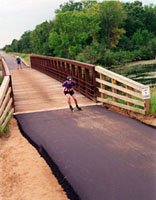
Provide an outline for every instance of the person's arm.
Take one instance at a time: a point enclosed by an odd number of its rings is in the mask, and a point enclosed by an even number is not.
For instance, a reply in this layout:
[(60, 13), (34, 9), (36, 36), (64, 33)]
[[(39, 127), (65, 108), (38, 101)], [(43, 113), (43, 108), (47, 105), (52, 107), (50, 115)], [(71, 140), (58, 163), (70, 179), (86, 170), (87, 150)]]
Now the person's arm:
[(78, 86), (77, 82), (76, 81), (72, 81), (73, 86)]
[(67, 91), (66, 82), (66, 81), (62, 84), (63, 90), (63, 91)]

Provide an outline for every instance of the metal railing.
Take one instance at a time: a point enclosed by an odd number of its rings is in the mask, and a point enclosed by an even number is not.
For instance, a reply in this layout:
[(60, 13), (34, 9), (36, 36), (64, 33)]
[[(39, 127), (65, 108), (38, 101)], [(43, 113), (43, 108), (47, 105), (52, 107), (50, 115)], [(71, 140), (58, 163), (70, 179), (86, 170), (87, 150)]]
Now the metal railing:
[(88, 64), (71, 60), (54, 57), (32, 55), (30, 59), (31, 59), (31, 66), (32, 68), (42, 72), (60, 81), (64, 81), (68, 75), (72, 76), (74, 80), (79, 84), (76, 88), (77, 91), (83, 94), (89, 98), (95, 101), (96, 101), (96, 83), (95, 79), (96, 77), (95, 70), (95, 66), (93, 65)]

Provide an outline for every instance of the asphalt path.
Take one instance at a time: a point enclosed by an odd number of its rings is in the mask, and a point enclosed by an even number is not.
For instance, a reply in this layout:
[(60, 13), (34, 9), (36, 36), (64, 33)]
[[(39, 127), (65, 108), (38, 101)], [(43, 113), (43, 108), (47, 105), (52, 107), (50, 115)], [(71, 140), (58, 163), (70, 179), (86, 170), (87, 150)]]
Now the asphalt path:
[[(0, 56), (3, 56), (4, 57), (7, 64), (10, 70), (15, 69), (17, 69), (16, 57), (14, 56), (10, 56), (12, 55), (6, 54), (6, 53), (1, 51), (0, 54)], [(21, 63), (21, 67), (23, 68), (27, 68), (27, 67), (22, 61)]]
[(83, 111), (79, 111), (72, 113), (67, 109), (43, 112), (24, 114), (17, 115), (16, 117), (24, 134), (34, 142), (38, 147), (42, 147), (59, 168), (64, 177), (71, 185), (81, 200), (156, 200), (156, 130), (132, 119), (110, 111), (99, 106), (89, 106), (83, 108)]

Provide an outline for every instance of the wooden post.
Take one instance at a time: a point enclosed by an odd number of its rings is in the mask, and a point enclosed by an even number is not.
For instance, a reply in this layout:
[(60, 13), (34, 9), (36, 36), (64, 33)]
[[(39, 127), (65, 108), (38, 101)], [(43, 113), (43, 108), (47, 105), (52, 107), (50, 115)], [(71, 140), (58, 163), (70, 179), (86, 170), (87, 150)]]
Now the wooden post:
[(66, 68), (67, 76), (71, 75), (70, 72), (70, 64), (68, 63), (66, 63)]
[(81, 67), (79, 67), (78, 65), (78, 91), (81, 92), (82, 82), (81, 83), (82, 75)]
[[(89, 83), (89, 69), (85, 69), (85, 74), (84, 79), (85, 77), (85, 83)], [(85, 91), (87, 95), (89, 91), (88, 90), (88, 86), (89, 85), (85, 84)]]
[[(105, 76), (102, 74), (100, 74), (100, 79), (103, 80), (105, 79)], [(101, 89), (106, 89), (104, 84), (101, 83), (100, 85)], [(101, 98), (105, 98), (107, 96), (103, 93), (101, 93)]]
[(145, 102), (145, 114), (148, 115), (150, 111), (150, 99), (146, 99)]
[[(127, 102), (128, 107), (129, 106), (132, 106), (134, 104)], [(126, 85), (126, 89), (129, 90), (132, 88)], [(131, 95), (127, 94), (125, 95), (129, 98), (131, 98)]]
[(96, 80), (97, 76), (97, 72), (95, 70), (95, 66), (92, 66), (94, 67), (90, 70), (89, 71), (89, 79), (90, 79), (92, 80), (90, 81), (91, 80), (88, 81), (92, 83), (93, 87), (93, 99), (96, 103), (97, 101), (97, 84)]
[[(112, 92), (115, 93), (117, 93), (117, 90), (113, 88), (112, 87)], [(118, 82), (114, 79), (112, 79), (112, 83), (115, 84)], [(112, 101), (117, 101), (117, 98), (113, 98), (115, 97), (111, 98), (114, 100)]]
[(74, 79), (75, 77), (75, 65), (72, 64), (71, 67), (71, 74)]

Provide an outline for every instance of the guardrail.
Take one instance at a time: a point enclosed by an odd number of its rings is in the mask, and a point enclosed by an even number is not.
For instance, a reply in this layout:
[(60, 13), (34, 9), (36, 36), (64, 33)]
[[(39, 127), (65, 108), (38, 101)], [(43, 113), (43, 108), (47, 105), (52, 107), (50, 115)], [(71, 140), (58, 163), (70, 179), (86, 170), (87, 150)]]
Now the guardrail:
[(10, 72), (6, 63), (4, 59), (2, 57), (1, 61), (3, 77), (3, 79), (2, 83), (0, 87), (0, 127), (1, 131), (3, 131), (7, 125), (10, 119), (14, 112), (14, 104), (13, 95), (12, 82)]
[(94, 68), (98, 74), (97, 73), (98, 78), (96, 78), (96, 80), (98, 84), (99, 97), (96, 99), (100, 102), (113, 105), (127, 110), (143, 114), (147, 114), (149, 113), (150, 97), (150, 91), (149, 87), (122, 76), (106, 69), (98, 66)]
[(66, 80), (66, 77), (70, 75), (79, 84), (76, 88), (77, 91), (83, 94), (89, 98), (95, 101), (96, 101), (96, 91), (95, 70), (95, 66), (88, 64), (71, 60), (54, 57), (32, 55), (30, 59), (31, 59), (31, 66), (32, 68), (40, 71), (60, 81), (62, 81)]

